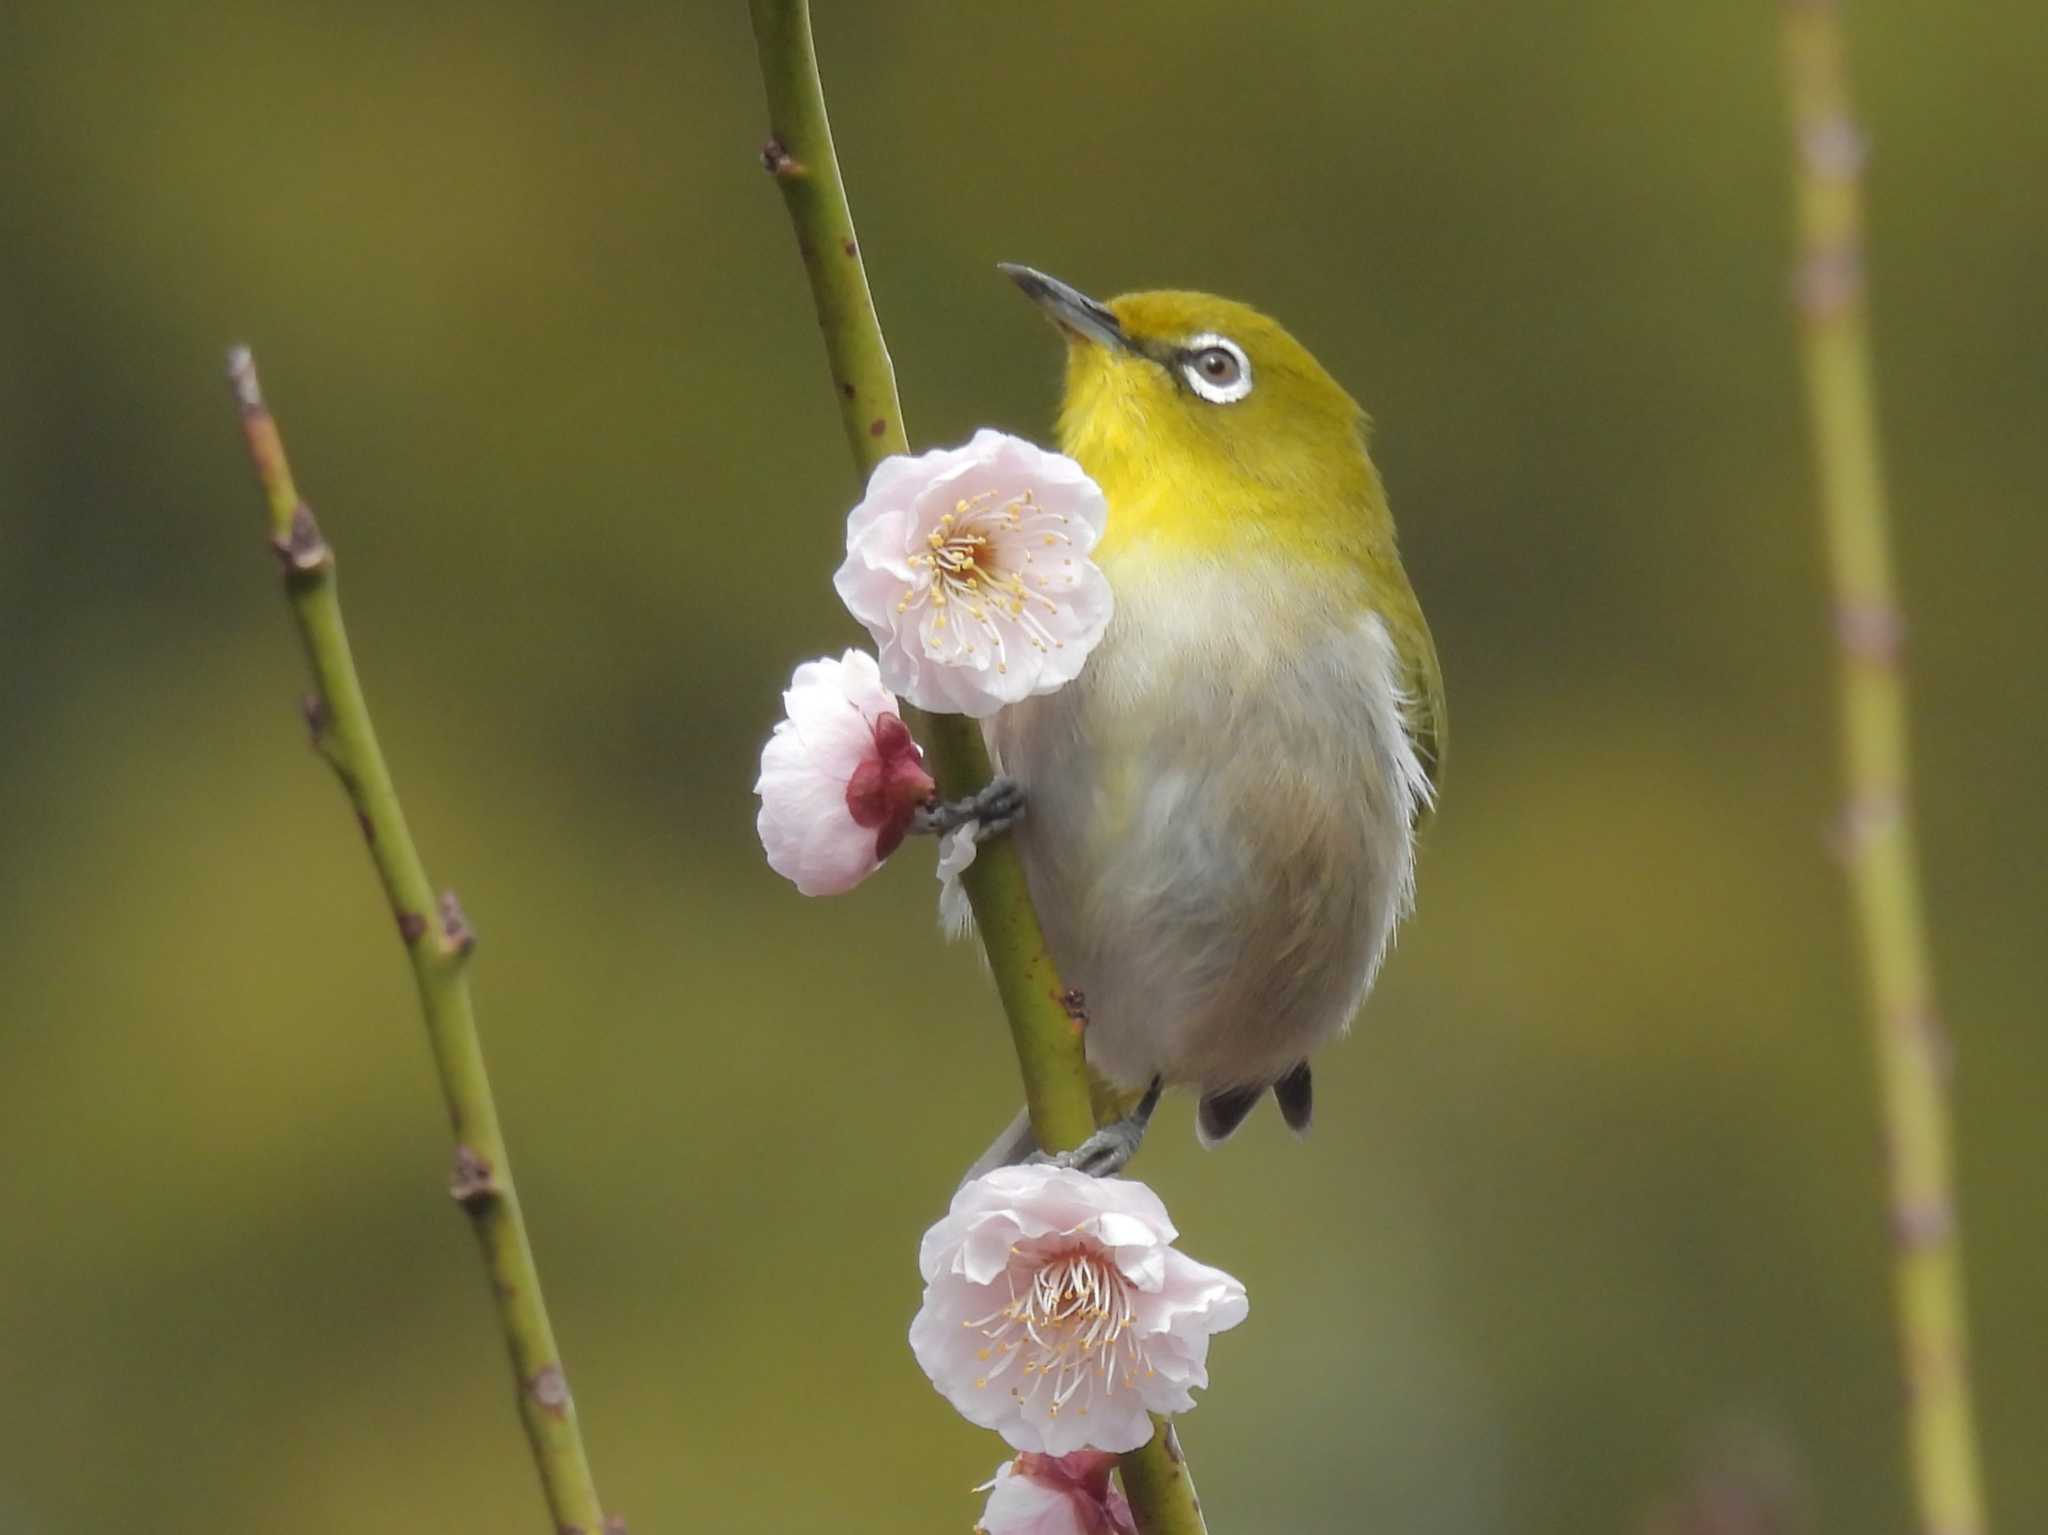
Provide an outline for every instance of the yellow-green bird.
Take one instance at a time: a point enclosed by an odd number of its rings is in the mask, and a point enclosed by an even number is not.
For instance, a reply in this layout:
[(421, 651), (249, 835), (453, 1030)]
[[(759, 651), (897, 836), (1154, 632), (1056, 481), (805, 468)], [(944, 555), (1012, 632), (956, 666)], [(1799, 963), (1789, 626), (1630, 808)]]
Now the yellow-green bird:
[[(1190, 291), (1143, 292), (1100, 303), (1030, 267), (1002, 268), (1050, 316), (1068, 341), (1059, 443), (1103, 488), (1110, 514), (1095, 556), (1115, 592), (1111, 627), (1074, 683), (1003, 709), (988, 725), (991, 750), (1029, 808), (1011, 831), (1061, 976), (1085, 995), (1089, 1064), (1138, 1108), (1071, 1158), (1094, 1172), (1114, 1171), (1131, 1155), (1162, 1084), (1200, 1092), (1199, 1131), (1205, 1145), (1227, 1138), (1270, 1088), (1294, 1130), (1310, 1124), (1310, 1055), (1347, 1028), (1369, 991), (1414, 890), (1417, 829), (1432, 807), (1445, 738), (1444, 696), (1433, 641), (1401, 561), (1383, 484), (1368, 454), (1366, 413), (1280, 324), (1243, 304)], [(1032, 1149), (1022, 1121), (979, 1164), (1008, 1161)]]

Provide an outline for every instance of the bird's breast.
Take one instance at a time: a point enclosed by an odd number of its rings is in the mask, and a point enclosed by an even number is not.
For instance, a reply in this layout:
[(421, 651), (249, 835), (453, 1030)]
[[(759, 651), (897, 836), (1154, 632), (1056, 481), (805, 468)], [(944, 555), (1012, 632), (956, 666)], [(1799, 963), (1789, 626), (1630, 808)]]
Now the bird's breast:
[(1362, 580), (1256, 556), (1175, 558), (1140, 548), (1122, 550), (1109, 570), (1118, 606), (1108, 634), (1078, 679), (1059, 692), (1003, 710), (990, 732), (1002, 768), (1025, 785), (1029, 810), (1016, 835), (1034, 897), (1065, 979), (1088, 995), (1090, 1059), (1122, 1083), (1137, 1085), (1155, 1073), (1210, 1088), (1274, 1079), (1351, 1019), (1412, 889), (1412, 828), (1425, 781), (1404, 724), (1400, 671), (1386, 628), (1367, 606)]

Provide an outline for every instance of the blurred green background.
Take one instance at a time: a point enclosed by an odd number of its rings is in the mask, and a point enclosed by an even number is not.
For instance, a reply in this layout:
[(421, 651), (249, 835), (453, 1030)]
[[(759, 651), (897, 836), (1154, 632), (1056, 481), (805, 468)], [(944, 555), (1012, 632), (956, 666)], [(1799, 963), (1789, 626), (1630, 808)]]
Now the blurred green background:
[[(304, 678), (218, 370), (226, 342), (254, 343), (304, 484), (339, 549), (357, 654), (431, 870), (460, 889), (483, 938), (475, 976), (490, 1057), (602, 1488), (638, 1531), (964, 1531), (1000, 1449), (936, 1398), (907, 1353), (916, 1238), (1017, 1096), (992, 998), (973, 953), (937, 942), (928, 848), (845, 900), (806, 903), (761, 863), (749, 787), (788, 669), (854, 637), (827, 584), (853, 487), (784, 210), (754, 158), (765, 124), (740, 3), (645, 5), (10, 2), (0, 14), (0, 1007), (0, 1532), (544, 1529), (470, 1235), (444, 1195), (447, 1137), (405, 969), (352, 824), (296, 718)], [(1377, 449), (1445, 660), (1456, 736), (1416, 918), (1355, 1035), (1320, 1062), (1318, 1133), (1298, 1148), (1266, 1111), (1224, 1153), (1200, 1154), (1176, 1102), (1140, 1163), (1203, 1257), (1249, 1282), (1253, 1318), (1213, 1349), (1214, 1391), (1184, 1430), (1217, 1531), (1548, 1535), (1654, 1529), (1703, 1477), (1764, 1485), (1795, 1530), (1908, 1530), (1872, 1085), (1842, 899), (1822, 835), (1834, 801), (1829, 651), (1789, 315), (1786, 159), (1769, 4), (821, 4), (818, 24), (839, 139), (915, 442), (954, 442), (982, 423), (1047, 434), (1058, 347), (992, 263), (1028, 260), (1094, 291), (1190, 284), (1249, 299), (1288, 321), (1380, 419)], [(1984, 1444), (2001, 1529), (2048, 1517), (2043, 907), (2041, 430), (2048, 405), (2047, 35), (2034, 0), (1926, 10), (1872, 0), (1849, 13), (1872, 164), (1875, 325), (1913, 644), (1921, 819), (1956, 1083)]]

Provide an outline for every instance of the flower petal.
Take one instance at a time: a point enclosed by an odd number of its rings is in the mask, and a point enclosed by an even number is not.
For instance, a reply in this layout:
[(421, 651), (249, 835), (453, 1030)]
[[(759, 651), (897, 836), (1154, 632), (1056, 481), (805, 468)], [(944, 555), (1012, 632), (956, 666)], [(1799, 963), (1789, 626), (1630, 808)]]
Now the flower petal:
[(1228, 1274), (1185, 1257), (1170, 1245), (1175, 1230), (1156, 1194), (1130, 1179), (1096, 1179), (1049, 1163), (997, 1169), (957, 1190), (947, 1215), (927, 1233), (919, 1251), (925, 1298), (909, 1334), (914, 1352), (939, 1391), (973, 1422), (994, 1429), (1016, 1448), (1058, 1457), (1084, 1448), (1121, 1453), (1146, 1443), (1153, 1431), (1150, 1412), (1187, 1410), (1207, 1377), (1205, 1363), (1209, 1335), (1244, 1319), (1244, 1288)]
[[(755, 790), (762, 800), (755, 825), (770, 866), (808, 895), (836, 894), (852, 888), (880, 866), (880, 846), (894, 822), (861, 824), (848, 800), (849, 786), (890, 770), (877, 738), (875, 720), (899, 714), (896, 700), (881, 684), (877, 662), (863, 653), (848, 650), (840, 659), (824, 658), (800, 664), (783, 696), (785, 714), (764, 745)], [(900, 805), (893, 812), (907, 818)]]
[(984, 427), (963, 447), (886, 459), (848, 519), (847, 555), (834, 580), (842, 599), (876, 640), (881, 677), (889, 688), (923, 708), (978, 717), (1072, 681), (1106, 631), (1114, 606), (1107, 579), (1088, 557), (1106, 522), (1107, 500), (1077, 462)]
[(1109, 1482), (1116, 1457), (1105, 1453), (1084, 1451), (1059, 1457), (1028, 1452), (999, 1467), (994, 1478), (977, 1490), (991, 1493), (976, 1530), (977, 1535), (1135, 1535), (1135, 1521), (1124, 1494)]

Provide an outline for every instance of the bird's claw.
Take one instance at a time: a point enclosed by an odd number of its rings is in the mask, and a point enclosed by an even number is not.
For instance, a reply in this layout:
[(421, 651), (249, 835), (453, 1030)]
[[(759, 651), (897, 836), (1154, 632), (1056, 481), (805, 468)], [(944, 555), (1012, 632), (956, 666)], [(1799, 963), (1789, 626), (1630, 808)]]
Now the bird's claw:
[(1026, 1159), (1028, 1164), (1047, 1165), (1079, 1171), (1093, 1177), (1115, 1176), (1132, 1160), (1140, 1146), (1162, 1090), (1162, 1081), (1155, 1077), (1144, 1097), (1129, 1115), (1097, 1130), (1073, 1149), (1055, 1154), (1037, 1153)]
[(1110, 1177), (1120, 1172), (1135, 1156), (1143, 1132), (1130, 1132), (1127, 1121), (1120, 1121), (1094, 1133), (1073, 1149), (1055, 1154), (1038, 1153), (1027, 1160), (1031, 1163), (1078, 1171), (1092, 1177)]
[(999, 775), (973, 795), (954, 801), (934, 801), (913, 811), (911, 830), (925, 834), (945, 834), (971, 821), (976, 823), (974, 837), (977, 844), (1008, 831), (1025, 810), (1026, 800), (1022, 787), (1015, 780)]

